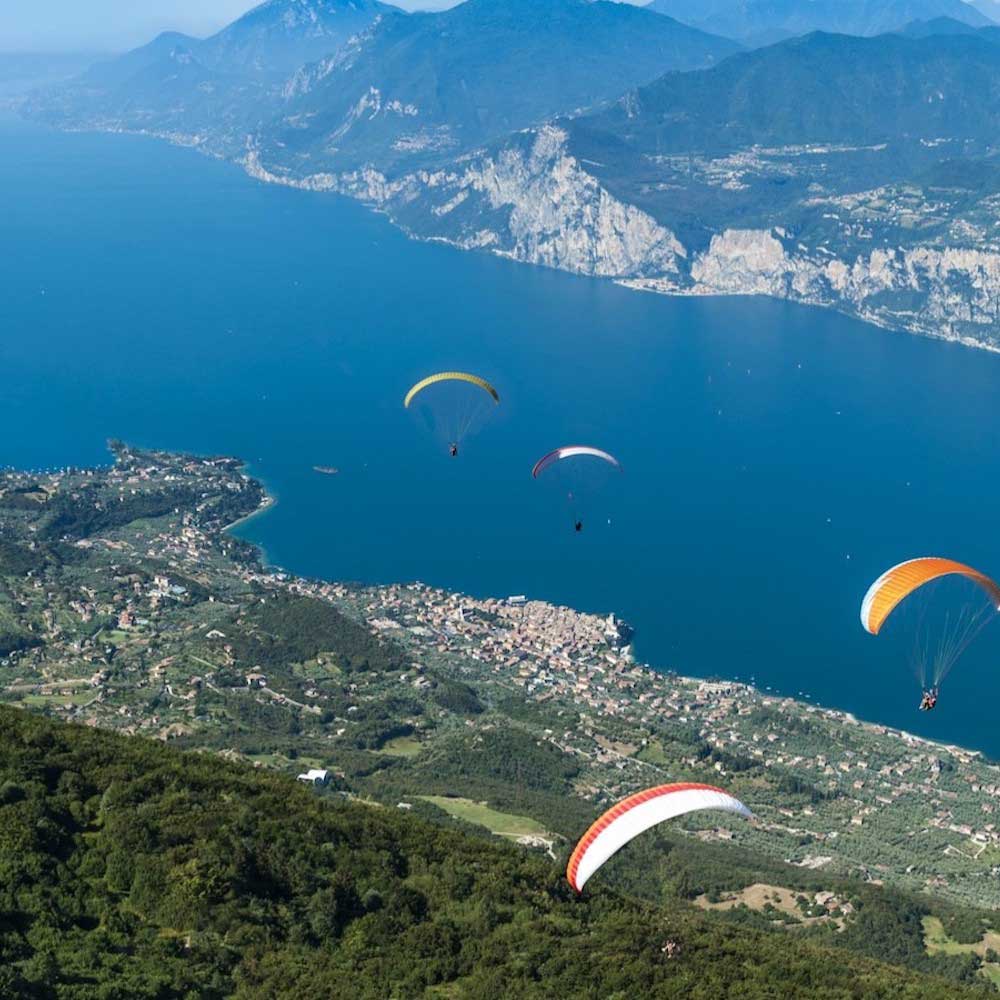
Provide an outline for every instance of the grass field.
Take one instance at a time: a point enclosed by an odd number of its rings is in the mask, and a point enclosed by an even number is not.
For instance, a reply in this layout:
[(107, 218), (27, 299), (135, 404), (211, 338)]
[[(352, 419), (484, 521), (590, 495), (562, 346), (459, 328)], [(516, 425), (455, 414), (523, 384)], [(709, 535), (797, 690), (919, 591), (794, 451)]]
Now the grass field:
[(252, 754), (248, 753), (243, 756), (251, 761), (273, 769), (286, 770), (295, 770), (300, 773), (313, 768), (320, 769), (324, 767), (324, 762), (318, 758), (303, 756), (298, 757), (294, 760), (279, 753), (270, 753)]
[(703, 909), (720, 910), (730, 910), (743, 905), (756, 912), (764, 912), (768, 905), (781, 913), (793, 918), (804, 926), (832, 923), (842, 930), (844, 920), (825, 915), (809, 917), (798, 907), (797, 900), (802, 893), (784, 887), (761, 883), (756, 883), (737, 893), (729, 894), (727, 898), (717, 903), (711, 903), (705, 895), (699, 896), (694, 902)]
[(638, 760), (653, 764), (659, 766), (665, 766), (671, 762), (666, 755), (661, 744), (654, 740), (651, 740), (646, 747), (642, 748), (636, 756)]
[(389, 741), (384, 744), (379, 752), (392, 756), (399, 757), (413, 757), (420, 753), (422, 747), (420, 741), (414, 737), (410, 736), (401, 736)]
[(502, 813), (492, 809), (484, 803), (478, 803), (468, 799), (439, 796), (420, 796), (424, 801), (428, 801), (442, 809), (455, 818), (485, 827), (495, 834), (509, 838), (534, 837), (550, 840), (551, 836), (543, 827), (530, 817)]
[[(985, 934), (982, 940), (975, 944), (962, 944), (949, 937), (938, 917), (928, 916), (923, 918), (924, 937), (926, 949), (929, 955), (938, 954), (956, 955), (974, 952), (982, 957), (989, 948), (1000, 953), (1000, 934), (990, 932)], [(996, 985), (1000, 987), (1000, 965), (989, 963), (983, 965), (982, 973)]]
[(98, 696), (96, 691), (89, 689), (68, 696), (55, 694), (51, 695), (39, 694), (32, 694), (26, 695), (21, 699), (23, 704), (32, 708), (42, 708), (48, 706), (60, 706), (67, 707), (71, 705), (84, 705), (94, 700)]

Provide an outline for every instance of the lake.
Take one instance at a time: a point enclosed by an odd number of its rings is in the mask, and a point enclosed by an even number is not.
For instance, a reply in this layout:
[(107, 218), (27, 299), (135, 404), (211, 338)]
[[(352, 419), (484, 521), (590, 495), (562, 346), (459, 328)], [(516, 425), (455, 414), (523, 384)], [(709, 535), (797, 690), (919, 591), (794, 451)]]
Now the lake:
[[(637, 655), (658, 667), (692, 675), (736, 677), (927, 735), (1000, 753), (993, 703), (1000, 698), (1000, 622), (987, 630), (949, 679), (936, 713), (918, 714), (919, 689), (892, 647), (863, 633), (857, 613), (866, 586), (888, 565), (914, 555), (947, 554), (1000, 574), (993, 490), (1000, 476), (994, 415), (1000, 392), (1000, 356), (873, 328), (829, 312), (757, 299), (672, 299), (407, 239), (384, 219), (344, 199), (257, 184), (232, 167), (140, 137), (57, 134), (8, 119), (0, 121), (0, 332), (2, 464), (31, 468), (108, 462), (105, 439), (116, 436), (142, 446), (244, 455), (280, 503), (242, 529), (275, 563), (300, 574), (370, 582), (419, 580), (484, 596), (520, 593), (593, 611), (615, 611), (637, 627)], [(504, 397), (496, 418), (452, 460), (401, 408), (405, 390), (425, 373), (454, 368), (482, 373)], [(626, 471), (601, 500), (601, 516), (577, 536), (560, 500), (529, 475), (535, 459), (560, 444), (589, 443), (615, 452)], [(337, 467), (338, 475), (318, 475), (315, 465)]]

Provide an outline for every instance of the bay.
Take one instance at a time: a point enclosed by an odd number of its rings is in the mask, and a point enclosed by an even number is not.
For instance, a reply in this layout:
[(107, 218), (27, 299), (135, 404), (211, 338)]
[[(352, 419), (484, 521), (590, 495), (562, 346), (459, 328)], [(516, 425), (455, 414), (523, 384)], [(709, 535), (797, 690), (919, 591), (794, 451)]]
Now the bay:
[[(661, 670), (754, 680), (760, 686), (1000, 756), (992, 704), (1000, 695), (1000, 623), (987, 630), (949, 679), (936, 713), (919, 715), (914, 681), (891, 647), (862, 633), (857, 610), (868, 583), (891, 563), (914, 555), (947, 554), (1000, 574), (993, 488), (999, 475), (995, 413), (1000, 385), (1000, 357), (956, 346), (878, 330), (837, 314), (760, 299), (672, 299), (407, 239), (384, 219), (344, 199), (257, 184), (233, 167), (141, 137), (58, 134), (6, 118), (0, 122), (0, 390), (1, 464), (31, 468), (106, 462), (109, 436), (144, 446), (243, 455), (280, 503), (239, 530), (292, 573), (369, 582), (423, 581), (484, 596), (521, 593), (587, 610), (618, 613), (637, 628), (637, 655)], [(496, 419), (452, 460), (402, 411), (402, 395), (417, 378), (445, 367), (479, 371), (497, 386), (504, 400)], [(593, 444), (616, 453), (626, 472), (602, 500), (600, 515), (577, 536), (560, 500), (530, 477), (531, 466), (542, 453), (567, 442)]]

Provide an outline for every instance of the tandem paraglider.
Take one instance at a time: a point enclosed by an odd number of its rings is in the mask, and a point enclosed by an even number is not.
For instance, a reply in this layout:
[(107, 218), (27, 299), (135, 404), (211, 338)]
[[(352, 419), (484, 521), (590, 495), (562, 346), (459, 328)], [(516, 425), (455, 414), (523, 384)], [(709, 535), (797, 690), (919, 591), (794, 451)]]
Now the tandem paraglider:
[(919, 711), (930, 712), (937, 707), (941, 684), (978, 635), (1000, 612), (1000, 586), (994, 580), (969, 566), (947, 558), (926, 557), (907, 561), (893, 567), (877, 579), (866, 594), (861, 606), (861, 622), (867, 632), (878, 637), (885, 629), (908, 646), (911, 667), (922, 691)]

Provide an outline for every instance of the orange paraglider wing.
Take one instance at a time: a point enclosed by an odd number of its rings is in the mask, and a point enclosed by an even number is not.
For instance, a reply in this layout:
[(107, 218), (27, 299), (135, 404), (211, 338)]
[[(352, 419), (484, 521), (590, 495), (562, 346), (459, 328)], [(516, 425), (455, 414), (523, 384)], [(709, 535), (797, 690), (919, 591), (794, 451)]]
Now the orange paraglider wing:
[(930, 557), (911, 560), (895, 566), (880, 577), (870, 588), (863, 601), (861, 612), (861, 619), (864, 629), (876, 636), (887, 619), (897, 606), (915, 591), (938, 578), (953, 575), (962, 576), (978, 584), (989, 596), (995, 608), (1000, 611), (1000, 586), (991, 579), (973, 568), (953, 560), (943, 558)]

